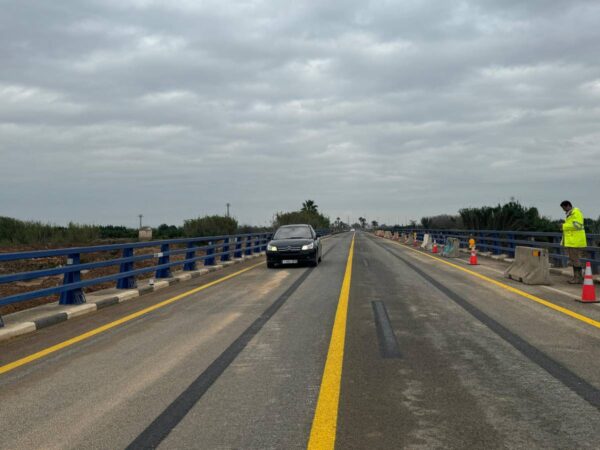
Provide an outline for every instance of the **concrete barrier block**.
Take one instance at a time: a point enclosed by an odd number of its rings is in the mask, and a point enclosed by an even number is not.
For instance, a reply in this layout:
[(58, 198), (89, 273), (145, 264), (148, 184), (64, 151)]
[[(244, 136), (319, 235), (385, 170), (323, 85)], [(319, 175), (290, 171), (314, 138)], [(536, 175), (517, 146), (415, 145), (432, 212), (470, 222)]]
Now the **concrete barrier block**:
[(491, 258), (495, 260), (503, 260), (507, 258), (509, 256), (506, 254), (500, 254), (496, 255), (492, 255)]
[(420, 247), (423, 249), (426, 249), (430, 243), (431, 239), (429, 234), (424, 234), (423, 240)]
[(539, 248), (517, 246), (515, 250), (515, 261), (508, 267), (504, 273), (505, 277), (531, 285), (550, 285), (550, 266), (548, 250)]
[(447, 239), (442, 252), (442, 256), (450, 258), (456, 258), (460, 256), (460, 240), (457, 238), (447, 238)]
[(385, 231), (383, 237), (389, 239), (391, 239), (392, 235), (393, 234), (389, 231)]

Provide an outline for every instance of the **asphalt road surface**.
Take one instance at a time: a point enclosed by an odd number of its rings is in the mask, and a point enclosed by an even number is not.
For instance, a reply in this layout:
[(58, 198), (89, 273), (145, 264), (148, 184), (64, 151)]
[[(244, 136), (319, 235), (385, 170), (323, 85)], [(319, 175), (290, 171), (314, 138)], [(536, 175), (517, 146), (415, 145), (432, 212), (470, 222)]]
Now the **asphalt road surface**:
[[(506, 284), (496, 284), (414, 250), (364, 233), (345, 233), (325, 240), (323, 263), (316, 268), (294, 267), (271, 270), (253, 260), (155, 293), (0, 344), (0, 449), (42, 448), (113, 449), (126, 448), (277, 449), (316, 448), (361, 449), (393, 449), (600, 448), (600, 306), (580, 305), (557, 294), (497, 278), (480, 267), (471, 270)], [(549, 301), (550, 307), (509, 288), (513, 286)], [(185, 292), (232, 274), (220, 284), (189, 294)]]

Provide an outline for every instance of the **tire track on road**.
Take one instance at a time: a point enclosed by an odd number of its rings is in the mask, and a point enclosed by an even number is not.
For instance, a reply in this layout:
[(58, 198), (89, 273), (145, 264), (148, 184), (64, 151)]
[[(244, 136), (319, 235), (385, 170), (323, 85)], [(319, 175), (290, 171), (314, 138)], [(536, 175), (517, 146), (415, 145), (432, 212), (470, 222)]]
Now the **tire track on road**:
[(433, 278), (424, 271), (390, 249), (374, 240), (372, 242), (402, 262), (463, 309), (530, 360), (594, 407), (600, 411), (600, 390), (582, 378), (514, 333), (473, 305), (466, 299)]

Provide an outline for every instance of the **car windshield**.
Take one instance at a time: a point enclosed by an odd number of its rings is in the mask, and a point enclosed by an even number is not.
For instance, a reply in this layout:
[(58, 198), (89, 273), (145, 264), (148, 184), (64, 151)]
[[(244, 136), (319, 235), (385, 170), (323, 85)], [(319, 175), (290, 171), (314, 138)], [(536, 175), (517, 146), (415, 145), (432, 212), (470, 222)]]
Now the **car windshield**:
[(273, 239), (311, 239), (312, 237), (311, 233), (309, 228), (305, 226), (299, 226), (295, 227), (286, 227), (278, 229)]

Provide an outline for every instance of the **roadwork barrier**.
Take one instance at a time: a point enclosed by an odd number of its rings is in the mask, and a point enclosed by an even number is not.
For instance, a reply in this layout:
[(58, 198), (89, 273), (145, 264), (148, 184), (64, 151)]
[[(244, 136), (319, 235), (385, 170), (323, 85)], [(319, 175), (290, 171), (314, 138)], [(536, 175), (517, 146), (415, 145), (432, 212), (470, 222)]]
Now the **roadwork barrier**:
[(389, 239), (391, 239), (392, 235), (393, 234), (389, 231), (385, 231), (383, 237)]
[(515, 249), (515, 261), (508, 267), (504, 273), (505, 277), (531, 285), (550, 285), (550, 267), (549, 254), (547, 249), (518, 246)]
[(442, 252), (442, 256), (450, 258), (458, 258), (460, 255), (460, 240), (457, 238), (448, 237), (447, 239)]
[(424, 234), (422, 243), (420, 247), (423, 249), (429, 249), (431, 245), (431, 239), (429, 234)]

